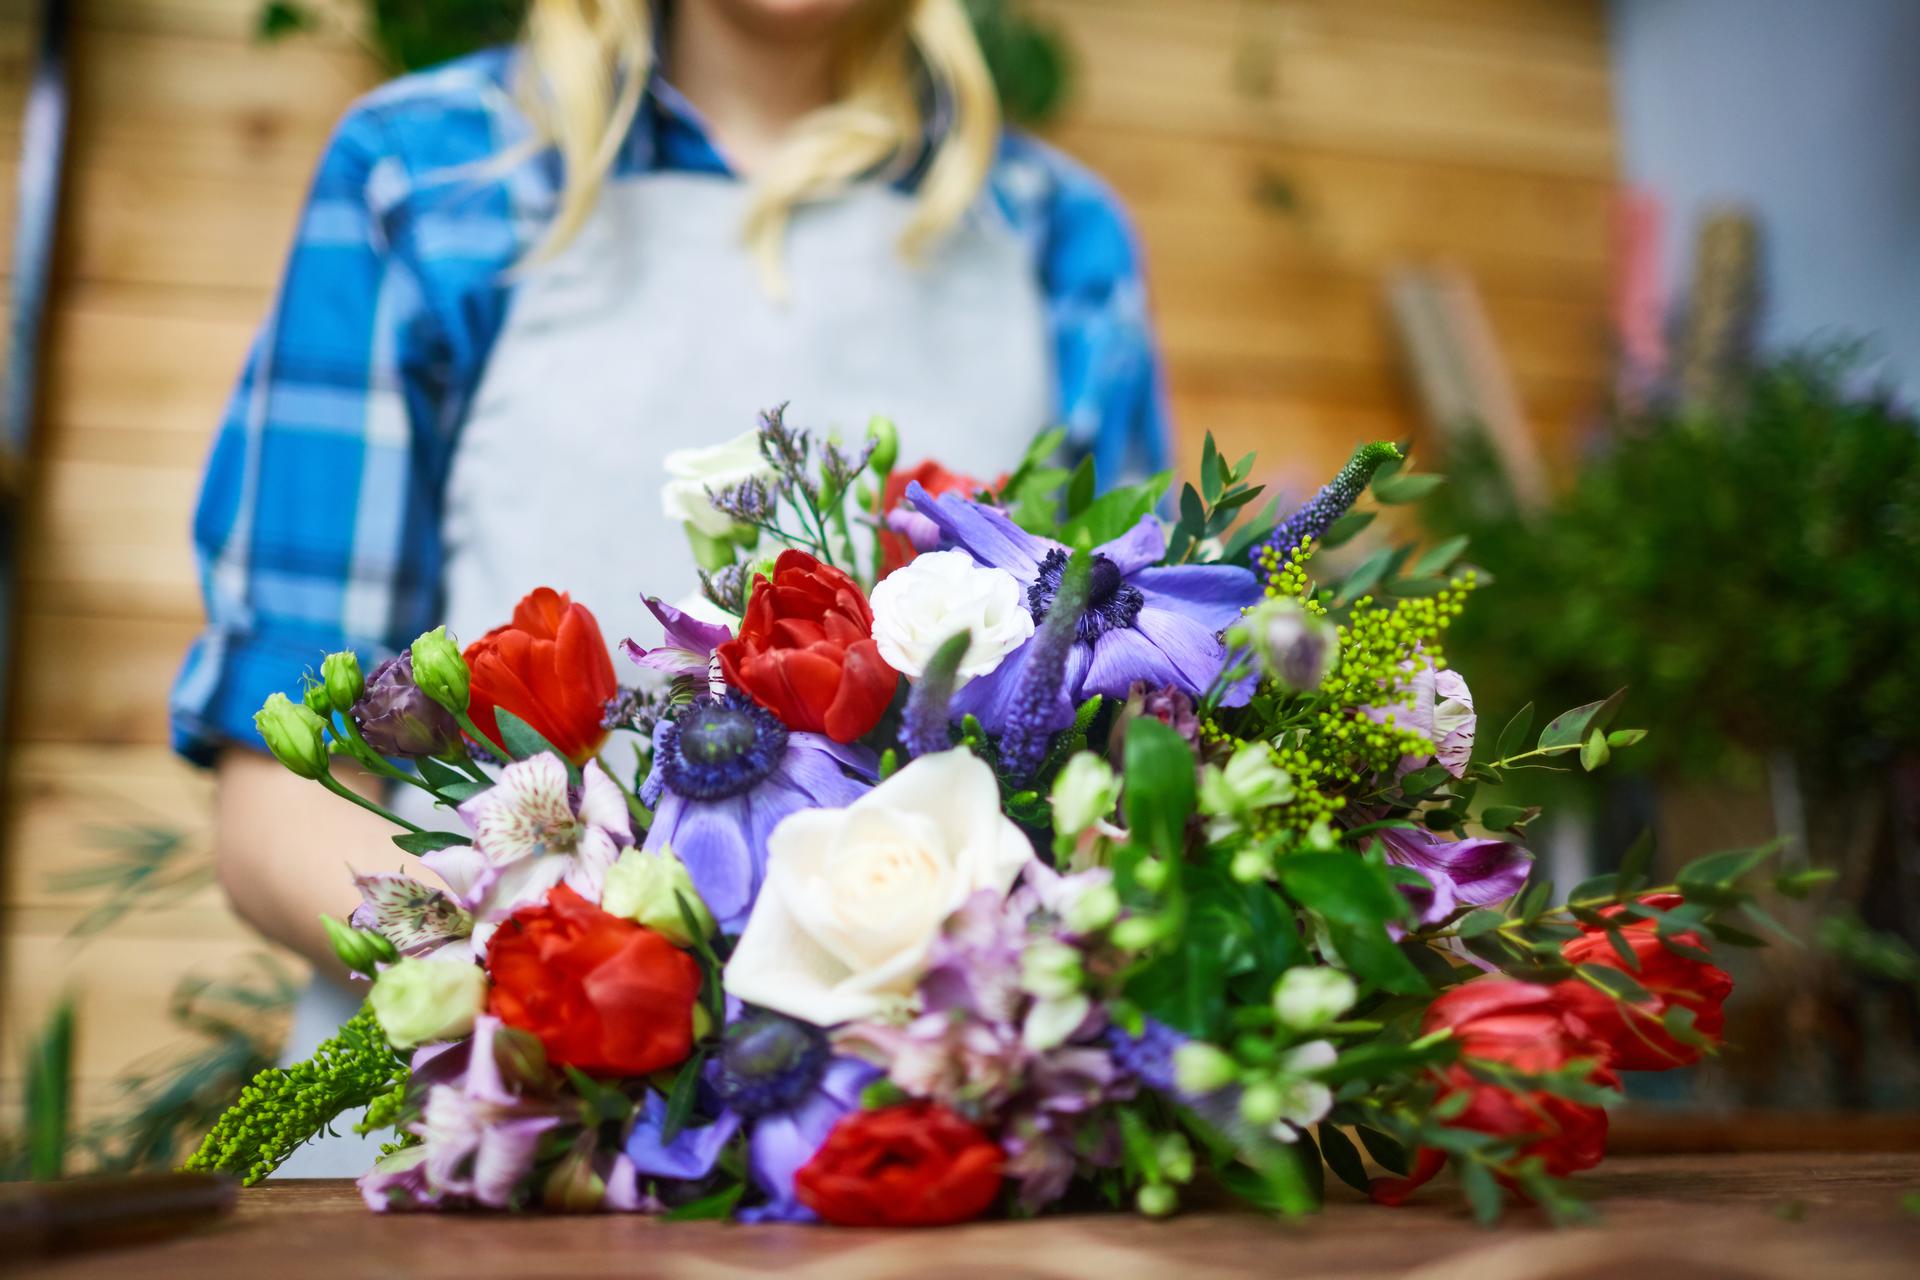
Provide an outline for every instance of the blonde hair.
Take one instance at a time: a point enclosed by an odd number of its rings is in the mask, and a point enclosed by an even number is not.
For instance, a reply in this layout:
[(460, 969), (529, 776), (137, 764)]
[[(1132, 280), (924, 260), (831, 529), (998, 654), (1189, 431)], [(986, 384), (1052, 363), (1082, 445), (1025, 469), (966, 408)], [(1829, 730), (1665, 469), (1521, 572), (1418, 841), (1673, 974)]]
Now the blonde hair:
[[(997, 97), (961, 0), (871, 0), (853, 17), (831, 65), (836, 100), (804, 117), (754, 180), (741, 236), (771, 290), (782, 291), (785, 228), (797, 206), (833, 198), (864, 174), (913, 161), (926, 129), (918, 75), (923, 68), (941, 119), (912, 213), (898, 244), (903, 255), (913, 261), (958, 220), (977, 196), (992, 162), (1000, 121)], [(536, 259), (556, 253), (578, 234), (596, 201), (639, 109), (654, 57), (651, 0), (532, 0), (524, 37), (529, 56), (520, 94), (539, 143), (558, 149), (564, 180), (556, 213)]]

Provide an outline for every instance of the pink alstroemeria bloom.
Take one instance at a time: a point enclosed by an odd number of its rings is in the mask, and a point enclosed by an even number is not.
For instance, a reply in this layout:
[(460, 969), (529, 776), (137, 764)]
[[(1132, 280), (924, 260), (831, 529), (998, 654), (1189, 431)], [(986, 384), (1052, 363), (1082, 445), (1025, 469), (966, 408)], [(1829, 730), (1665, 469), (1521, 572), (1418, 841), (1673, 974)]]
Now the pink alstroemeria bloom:
[(434, 851), (422, 860), (448, 883), (460, 904), (474, 914), (474, 946), (483, 948), (492, 928), (518, 908), (539, 903), (556, 884), (565, 883), (590, 902), (599, 902), (605, 874), (633, 839), (625, 796), (595, 760), (583, 766), (581, 787), (571, 787), (565, 762), (548, 752), (507, 766), (492, 787), (460, 805), (458, 811), (473, 833), (473, 844)]
[(363, 899), (348, 918), (351, 926), (380, 933), (401, 953), (411, 957), (472, 955), (473, 916), (445, 891), (408, 876), (396, 874), (367, 874), (354, 876)]

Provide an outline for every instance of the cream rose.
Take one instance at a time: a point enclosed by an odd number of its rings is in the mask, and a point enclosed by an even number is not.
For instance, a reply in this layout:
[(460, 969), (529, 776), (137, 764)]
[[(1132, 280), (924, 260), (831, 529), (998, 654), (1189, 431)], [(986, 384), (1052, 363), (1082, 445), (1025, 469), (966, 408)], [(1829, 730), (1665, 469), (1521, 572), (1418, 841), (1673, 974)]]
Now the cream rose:
[(1034, 855), (1025, 834), (1001, 812), (997, 784), (989, 767), (967, 751), (955, 750), (919, 758), (845, 808), (803, 810), (784, 819), (769, 836), (766, 880), (724, 974), (725, 991), (739, 999), (822, 1026), (875, 1016), (905, 1005), (926, 965), (929, 949), (948, 916), (971, 894), (987, 888), (1005, 894)]
[(1034, 622), (1023, 603), (1020, 582), (1005, 570), (978, 564), (964, 550), (925, 552), (878, 583), (871, 594), (874, 638), (883, 660), (910, 679), (921, 676), (941, 644), (963, 629), (971, 633), (967, 651), (959, 666), (956, 686), (990, 671), (1034, 634)]
[(717, 492), (754, 477), (771, 478), (774, 473), (760, 451), (758, 432), (749, 431), (716, 446), (672, 450), (662, 459), (669, 477), (661, 492), (663, 512), (671, 519), (683, 522), (710, 538), (725, 537), (734, 526), (731, 519), (712, 505), (707, 490)]

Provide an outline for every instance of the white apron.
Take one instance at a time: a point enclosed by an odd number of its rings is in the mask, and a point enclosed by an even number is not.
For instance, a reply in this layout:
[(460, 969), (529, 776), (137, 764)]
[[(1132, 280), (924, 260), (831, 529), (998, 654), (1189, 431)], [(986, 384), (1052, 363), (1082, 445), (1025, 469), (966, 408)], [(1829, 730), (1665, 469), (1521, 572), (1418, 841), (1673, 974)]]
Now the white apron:
[[(562, 589), (593, 610), (611, 647), (627, 636), (655, 645), (659, 629), (640, 601), (646, 593), (677, 601), (698, 586), (684, 532), (661, 511), (662, 457), (670, 449), (718, 443), (752, 427), (759, 411), (787, 401), (789, 423), (857, 442), (872, 414), (886, 414), (899, 426), (903, 467), (933, 456), (952, 469), (988, 478), (1011, 469), (1032, 437), (1053, 419), (1057, 398), (1050, 333), (1031, 253), (984, 200), (918, 269), (902, 263), (895, 247), (911, 198), (877, 184), (796, 214), (788, 238), (789, 301), (771, 300), (737, 239), (747, 188), (724, 175), (656, 174), (610, 186), (575, 243), (520, 281), (460, 438), (445, 498), (445, 615), (451, 632), (465, 642), (508, 619), (515, 601), (537, 585)], [(302, 1059), (354, 1011), (365, 992), (316, 981), (297, 1004), (287, 1058)], [(281, 1176), (354, 1177), (371, 1166), (379, 1142), (349, 1134), (308, 1144), (283, 1167)], [(405, 787), (394, 803), (413, 822), (442, 827), (419, 791)], [(616, 651), (616, 669), (627, 684), (635, 671)]]

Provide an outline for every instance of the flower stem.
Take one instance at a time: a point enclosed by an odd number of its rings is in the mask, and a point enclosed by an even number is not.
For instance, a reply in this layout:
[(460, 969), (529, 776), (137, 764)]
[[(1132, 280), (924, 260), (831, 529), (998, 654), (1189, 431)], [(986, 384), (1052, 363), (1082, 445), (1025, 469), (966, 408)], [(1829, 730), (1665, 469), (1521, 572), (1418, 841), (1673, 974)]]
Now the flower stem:
[(323, 773), (318, 779), (328, 790), (393, 823), (413, 833), (422, 833), (424, 829), (408, 821), (335, 779), (330, 773)]

